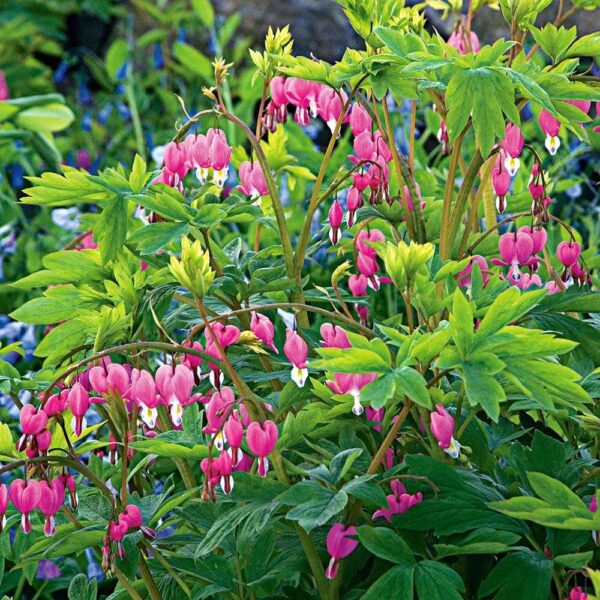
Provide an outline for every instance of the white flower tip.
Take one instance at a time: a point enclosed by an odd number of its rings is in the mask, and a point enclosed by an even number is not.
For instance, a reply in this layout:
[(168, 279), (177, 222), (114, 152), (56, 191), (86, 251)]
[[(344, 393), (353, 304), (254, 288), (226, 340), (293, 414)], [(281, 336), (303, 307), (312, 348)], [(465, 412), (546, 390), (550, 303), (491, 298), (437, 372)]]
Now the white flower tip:
[(291, 371), (291, 379), (295, 382), (297, 386), (301, 388), (304, 386), (308, 376), (308, 368), (302, 368), (294, 367)]
[(357, 415), (355, 416), (359, 416), (364, 413), (364, 409), (361, 404), (359, 395), (353, 395), (354, 397), (354, 403), (352, 409), (353, 414)]
[(515, 176), (520, 166), (520, 162), (519, 158), (514, 158), (509, 155), (505, 160), (504, 164), (510, 176), (513, 177)]
[(560, 146), (560, 140), (558, 136), (547, 136), (545, 140), (545, 146), (549, 153), (553, 156), (556, 154)]
[(461, 447), (460, 443), (458, 442), (452, 436), (450, 444), (447, 448), (443, 449), (452, 459), (457, 459), (460, 453)]
[(140, 414), (142, 420), (147, 427), (151, 429), (155, 428), (158, 413), (156, 408), (151, 408), (144, 406)]

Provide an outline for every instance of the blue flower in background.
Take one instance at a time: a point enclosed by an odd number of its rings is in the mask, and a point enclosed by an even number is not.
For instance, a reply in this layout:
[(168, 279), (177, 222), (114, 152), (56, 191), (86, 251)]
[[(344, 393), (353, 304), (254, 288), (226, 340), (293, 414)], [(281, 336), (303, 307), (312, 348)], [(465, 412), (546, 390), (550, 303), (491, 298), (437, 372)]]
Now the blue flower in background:
[(577, 184), (573, 186), (572, 186), (566, 190), (566, 195), (572, 200), (574, 200), (578, 198), (582, 195), (582, 188), (581, 184)]
[(97, 118), (98, 124), (105, 125), (108, 121), (113, 109), (113, 105), (111, 103), (107, 103), (99, 112)]
[(530, 107), (529, 103), (526, 103), (523, 108), (522, 108), (520, 113), (522, 121), (527, 121), (532, 119), (533, 118), (533, 114)]
[(85, 106), (88, 106), (92, 104), (92, 94), (89, 88), (85, 82), (81, 81), (79, 85), (78, 92), (78, 99), (81, 104)]
[(118, 70), (115, 75), (115, 76), (118, 81), (122, 81), (126, 79), (127, 75), (128, 63), (126, 60), (121, 67)]
[(11, 181), (12, 187), (19, 190), (24, 187), (24, 170), (23, 166), (19, 163), (13, 163), (11, 171)]
[(61, 84), (65, 80), (67, 72), (69, 67), (67, 61), (62, 61), (59, 65), (55, 71), (53, 75), (53, 79), (56, 84)]
[(121, 96), (125, 94), (126, 90), (125, 85), (121, 83), (120, 83), (116, 86), (115, 90), (115, 94), (118, 96)]
[(121, 102), (117, 103), (117, 107), (120, 117), (125, 121), (130, 121), (131, 119), (131, 112), (129, 108), (125, 103)]
[(83, 114), (81, 124), (82, 130), (86, 132), (90, 132), (92, 128), (92, 117), (91, 112), (87, 111)]
[(97, 173), (99, 168), (102, 161), (103, 156), (100, 152), (100, 154), (98, 154), (96, 158), (91, 164), (89, 167), (88, 172), (92, 175), (98, 174)]
[(184, 43), (188, 42), (187, 41), (187, 33), (185, 28), (181, 27), (178, 32), (177, 41)]
[(99, 581), (104, 580), (105, 576), (103, 571), (99, 564), (94, 560), (94, 556), (92, 551), (89, 547), (85, 552), (88, 563), (87, 572), (88, 579), (95, 579)]
[(153, 55), (153, 64), (156, 69), (162, 69), (165, 63), (162, 48), (160, 42), (156, 42), (154, 46)]

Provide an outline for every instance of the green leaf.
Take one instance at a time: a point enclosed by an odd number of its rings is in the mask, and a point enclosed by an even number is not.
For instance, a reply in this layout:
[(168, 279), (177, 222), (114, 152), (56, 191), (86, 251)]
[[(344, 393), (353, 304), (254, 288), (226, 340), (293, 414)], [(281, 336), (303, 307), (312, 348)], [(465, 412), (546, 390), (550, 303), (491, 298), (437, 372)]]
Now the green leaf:
[(473, 311), (469, 302), (460, 289), (458, 288), (454, 293), (452, 312), (449, 320), (451, 325), (452, 337), (457, 348), (463, 357), (467, 355), (472, 346), (473, 330)]
[(460, 543), (452, 544), (435, 544), (438, 559), (450, 556), (466, 555), (489, 554), (499, 554), (507, 552), (513, 544), (514, 544), (522, 537), (518, 534), (506, 531), (499, 531), (483, 528), (472, 533), (465, 537)]
[(394, 379), (397, 392), (405, 395), (417, 404), (431, 410), (432, 404), (427, 387), (427, 383), (423, 376), (417, 371), (409, 367), (402, 367), (399, 369), (394, 370)]
[(206, 81), (211, 81), (213, 74), (213, 69), (209, 59), (193, 47), (183, 42), (177, 41), (172, 45), (172, 52), (175, 59), (191, 74), (199, 76)]
[(420, 600), (462, 600), (465, 589), (464, 584), (459, 574), (448, 566), (441, 563), (429, 560), (425, 560), (418, 563), (415, 569), (415, 584), (418, 596)]
[(539, 304), (539, 309), (548, 312), (580, 312), (589, 313), (600, 312), (600, 294), (594, 291), (584, 291), (578, 290), (575, 286), (568, 289), (567, 291), (560, 294), (555, 294), (544, 297)]
[(22, 111), (18, 114), (15, 120), (16, 124), (20, 127), (34, 131), (55, 132), (61, 131), (68, 127), (74, 119), (74, 115), (70, 109), (63, 104), (57, 103), (48, 103), (50, 104), (32, 107)]
[(199, 17), (205, 26), (210, 27), (213, 25), (215, 16), (213, 7), (210, 0), (192, 0), (191, 2), (194, 13)]
[(367, 591), (361, 598), (361, 600), (413, 600), (414, 597), (413, 592), (414, 568), (412, 565), (398, 565), (386, 571)]
[(155, 439), (147, 439), (130, 443), (130, 447), (141, 452), (152, 454), (159, 456), (171, 458), (183, 458), (192, 460), (196, 460), (204, 458), (208, 456), (208, 448), (203, 445), (197, 444), (190, 448), (181, 444), (169, 442), (161, 439), (153, 438)]
[(481, 321), (476, 333), (476, 340), (484, 340), (498, 331), (510, 323), (520, 318), (537, 305), (546, 294), (545, 290), (539, 290), (522, 293), (518, 289), (511, 287), (501, 293), (487, 310), (485, 316)]
[(589, 552), (584, 552), (560, 555), (553, 558), (554, 563), (562, 567), (573, 569), (584, 569), (593, 558), (593, 551), (587, 551)]
[(166, 218), (177, 221), (191, 221), (192, 217), (191, 213), (186, 205), (183, 197), (178, 191), (163, 184), (155, 184), (147, 193), (130, 196), (129, 199), (140, 204), (145, 208)]
[(48, 362), (52, 362), (56, 358), (66, 355), (71, 350), (88, 342), (90, 337), (91, 330), (75, 318), (62, 324), (52, 329), (41, 341), (34, 352), (35, 356), (43, 357), (47, 357)]
[(16, 113), (19, 109), (18, 107), (13, 105), (6, 102), (0, 102), (0, 123), (8, 119)]
[(316, 486), (319, 490), (318, 495), (303, 503), (298, 505), (287, 513), (286, 519), (298, 521), (299, 525), (308, 531), (325, 524), (329, 520), (343, 510), (347, 503), (348, 497), (346, 493), (342, 491), (335, 492), (321, 486)]
[(22, 305), (10, 314), (13, 319), (27, 323), (38, 324), (52, 324), (67, 320), (76, 316), (75, 307), (59, 299), (53, 299), (45, 297), (35, 298)]
[(126, 40), (122, 39), (117, 39), (111, 44), (106, 53), (105, 62), (107, 71), (110, 76), (115, 82), (117, 73), (122, 67), (125, 62), (127, 61), (129, 50)]
[(537, 326), (545, 330), (554, 331), (571, 340), (578, 342), (579, 346), (586, 356), (590, 357), (596, 367), (600, 366), (600, 331), (583, 321), (564, 314), (550, 313), (534, 313), (533, 319)]
[(414, 562), (414, 558), (412, 553), (405, 541), (390, 529), (383, 527), (373, 527), (366, 525), (357, 528), (359, 540), (364, 547), (375, 556), (394, 563), (399, 563)]
[(128, 242), (138, 247), (140, 254), (151, 254), (162, 248), (172, 242), (179, 242), (181, 238), (188, 234), (190, 227), (187, 223), (175, 222), (157, 222), (145, 226), (139, 229), (129, 236)]
[(361, 390), (360, 395), (363, 402), (375, 409), (378, 409), (384, 406), (390, 398), (393, 398), (396, 387), (394, 374), (390, 373), (386, 373), (363, 388)]
[(500, 383), (491, 375), (482, 370), (479, 366), (474, 366), (467, 362), (463, 366), (462, 372), (465, 388), (465, 392), (471, 406), (481, 405), (491, 419), (497, 422), (499, 417), (500, 409), (500, 403), (506, 399), (506, 395)]
[(97, 582), (95, 578), (88, 580), (87, 576), (83, 574), (78, 574), (70, 582), (68, 590), (68, 600), (95, 600), (97, 596)]
[(570, 46), (577, 36), (576, 26), (569, 29), (563, 27), (557, 28), (553, 23), (547, 23), (542, 30), (532, 26), (530, 31), (535, 40), (543, 51), (551, 57), (555, 62), (559, 59), (566, 49)]
[(146, 162), (137, 153), (134, 160), (129, 178), (130, 187), (134, 194), (139, 194), (150, 177), (150, 174), (146, 173)]
[(590, 512), (581, 499), (563, 483), (543, 473), (537, 473), (533, 472), (528, 474), (529, 481), (534, 491), (541, 499), (558, 508), (567, 508), (574, 514), (584, 517), (588, 517)]
[(508, 555), (499, 562), (483, 582), (479, 590), (479, 598), (492, 597), (496, 600), (513, 600), (517, 598), (528, 598), (528, 600), (545, 600), (549, 597), (552, 574), (552, 561), (541, 554), (526, 550), (522, 550)]
[(94, 229), (94, 236), (98, 241), (99, 248), (103, 264), (115, 258), (125, 244), (127, 233), (127, 219), (128, 199), (122, 196), (117, 196), (114, 200), (107, 205), (102, 212), (99, 220)]
[(349, 448), (351, 449), (344, 450), (332, 458), (330, 465), (331, 476), (336, 483), (343, 479), (349, 472), (357, 458), (362, 454), (363, 450), (360, 448)]
[(566, 53), (566, 57), (583, 56), (596, 57), (600, 56), (600, 32), (595, 32), (590, 34), (583, 36), (574, 42), (569, 48)]
[(503, 73), (488, 67), (482, 67), (474, 69), (455, 69), (449, 80), (446, 93), (447, 105), (449, 109), (446, 122), (450, 140), (454, 142), (463, 130), (471, 115), (478, 147), (484, 157), (488, 155), (496, 138), (502, 139), (505, 129), (505, 117), (516, 124), (520, 122), (519, 115), (515, 105), (514, 91), (512, 81)]
[(383, 372), (389, 371), (391, 365), (383, 359), (379, 354), (371, 350), (356, 348), (339, 349), (335, 348), (317, 348), (316, 351), (323, 359), (310, 361), (311, 368), (321, 368), (326, 369), (332, 372), (349, 373), (360, 373)]
[(0, 423), (0, 455), (7, 456), (13, 456), (14, 450), (15, 449), (14, 444), (9, 426), (5, 423)]

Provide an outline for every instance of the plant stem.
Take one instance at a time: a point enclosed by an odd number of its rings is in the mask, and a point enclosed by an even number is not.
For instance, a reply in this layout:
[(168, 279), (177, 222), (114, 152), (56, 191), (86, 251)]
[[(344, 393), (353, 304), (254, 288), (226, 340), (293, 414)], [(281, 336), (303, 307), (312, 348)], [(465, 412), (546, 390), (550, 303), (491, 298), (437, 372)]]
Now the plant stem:
[(454, 243), (464, 212), (468, 198), (480, 168), (483, 163), (483, 158), (477, 149), (472, 159), (457, 196), (448, 231), (446, 246), (447, 255), (443, 258), (449, 258), (453, 247)]
[[(488, 210), (486, 194), (492, 191), (488, 184), (493, 166), (494, 159), (490, 158), (485, 165), (479, 187), (475, 196), (472, 201), (470, 212), (470, 218), (461, 241), (458, 253), (460, 259), (464, 254), (465, 248), (468, 242), (470, 233), (475, 232), (478, 220), (479, 207), (482, 197), (484, 198), (484, 210), (486, 221), (486, 228), (492, 227), (495, 222), (495, 210), (493, 213), (493, 222), (490, 224), (488, 220)], [(492, 202), (492, 210), (495, 208)]]
[(386, 452), (390, 448), (400, 429), (404, 423), (408, 415), (413, 404), (409, 398), (405, 398), (405, 403), (398, 417), (398, 418), (389, 431), (373, 459), (367, 471), (367, 475), (371, 475), (376, 473), (385, 457)]
[(449, 169), (447, 177), (443, 202), (441, 218), (439, 245), (440, 258), (445, 261), (449, 256), (448, 241), (450, 224), (452, 212), (452, 202), (456, 172), (458, 166), (463, 138), (465, 133), (465, 129), (454, 142), (451, 153)]
[(157, 587), (152, 575), (147, 565), (146, 559), (143, 553), (140, 553), (140, 561), (139, 568), (143, 579), (146, 584), (147, 591), (148, 591), (152, 600), (162, 600), (161, 594)]
[(132, 120), (136, 144), (137, 153), (144, 159), (146, 158), (144, 137), (140, 118), (136, 100), (135, 97), (133, 76), (131, 66), (128, 66), (127, 71), (127, 81), (125, 86), (127, 99), (131, 113)]
[(414, 174), (415, 163), (415, 147), (416, 125), (417, 106), (417, 102), (415, 99), (412, 103), (411, 117), (410, 130), (410, 134), (409, 141), (410, 139), (409, 152), (409, 165), (411, 173)]

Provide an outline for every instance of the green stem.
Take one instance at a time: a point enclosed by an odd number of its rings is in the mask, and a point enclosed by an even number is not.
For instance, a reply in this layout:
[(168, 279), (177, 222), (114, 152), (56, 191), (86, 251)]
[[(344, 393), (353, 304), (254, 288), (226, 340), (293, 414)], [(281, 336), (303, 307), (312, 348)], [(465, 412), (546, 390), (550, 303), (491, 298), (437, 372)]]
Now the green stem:
[(451, 152), (449, 169), (446, 182), (444, 197), (442, 208), (439, 247), (440, 257), (443, 261), (448, 258), (450, 253), (448, 246), (450, 224), (452, 213), (452, 201), (457, 167), (458, 167), (462, 143), (465, 131), (463, 131), (455, 141)]
[(136, 145), (137, 152), (143, 160), (146, 157), (144, 137), (139, 113), (135, 97), (133, 76), (131, 66), (127, 67), (127, 81), (125, 86), (127, 99), (131, 113)]
[(385, 457), (385, 454), (392, 444), (405, 421), (413, 404), (409, 398), (405, 398), (405, 403), (398, 417), (398, 418), (389, 431), (373, 459), (367, 471), (367, 475), (371, 475), (376, 473)]
[(453, 247), (454, 243), (464, 212), (468, 198), (480, 168), (484, 160), (479, 151), (477, 149), (472, 159), (457, 196), (448, 231), (446, 246), (447, 255), (442, 258), (449, 258)]

